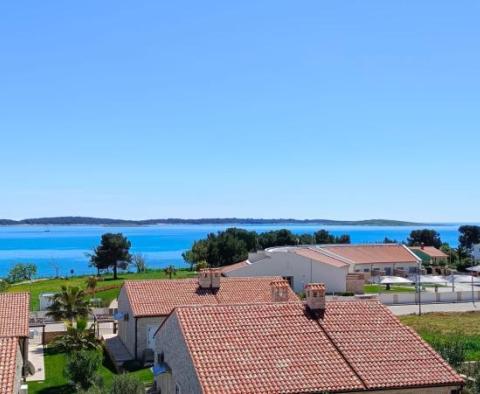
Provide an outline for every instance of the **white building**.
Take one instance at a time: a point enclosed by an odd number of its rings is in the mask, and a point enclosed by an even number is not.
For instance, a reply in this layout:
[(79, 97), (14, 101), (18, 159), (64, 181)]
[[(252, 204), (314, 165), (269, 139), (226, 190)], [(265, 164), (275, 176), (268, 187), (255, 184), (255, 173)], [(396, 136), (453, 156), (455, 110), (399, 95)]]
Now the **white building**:
[(248, 260), (222, 268), (222, 274), (227, 277), (280, 276), (288, 280), (293, 289), (297, 292), (301, 292), (307, 283), (316, 282), (325, 283), (328, 293), (348, 292), (352, 291), (356, 293), (361, 292), (358, 282), (358, 274), (362, 274), (366, 280), (375, 275), (397, 275), (406, 276), (417, 271), (422, 260), (405, 246), (400, 244), (365, 244), (361, 245), (343, 244), (321, 245), (282, 247), (271, 248), (257, 253), (250, 254)]

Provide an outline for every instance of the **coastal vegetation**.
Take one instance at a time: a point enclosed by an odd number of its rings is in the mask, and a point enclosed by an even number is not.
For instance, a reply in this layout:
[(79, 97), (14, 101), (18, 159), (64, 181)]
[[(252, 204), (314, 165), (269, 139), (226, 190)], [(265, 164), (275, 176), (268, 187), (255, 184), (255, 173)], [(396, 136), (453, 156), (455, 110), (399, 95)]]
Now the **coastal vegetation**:
[(165, 224), (275, 224), (307, 224), (330, 225), (353, 225), (390, 226), (410, 226), (422, 224), (413, 222), (384, 219), (372, 219), (353, 221), (346, 221), (323, 219), (304, 219), (282, 218), (274, 219), (252, 218), (203, 218), (197, 219), (169, 218), (163, 219), (129, 220), (104, 218), (84, 217), (68, 216), (66, 217), (57, 217), (35, 218), (19, 220), (0, 219), (0, 225), (116, 225), (135, 226)]
[(90, 256), (91, 265), (96, 268), (99, 274), (102, 270), (113, 269), (113, 278), (118, 279), (118, 269), (127, 269), (132, 260), (132, 256), (130, 253), (131, 243), (122, 233), (106, 233), (102, 235), (100, 245), (95, 248)]
[(288, 246), (304, 244), (350, 243), (350, 237), (346, 234), (339, 236), (334, 236), (325, 230), (319, 230), (312, 235), (308, 234), (297, 235), (286, 229), (284, 229), (259, 233), (238, 228), (228, 228), (227, 230), (208, 234), (206, 238), (194, 242), (191, 249), (183, 253), (181, 257), (193, 267), (196, 263), (206, 261), (209, 266), (216, 267), (222, 266), (238, 262), (247, 259), (249, 252), (253, 252), (275, 246)]

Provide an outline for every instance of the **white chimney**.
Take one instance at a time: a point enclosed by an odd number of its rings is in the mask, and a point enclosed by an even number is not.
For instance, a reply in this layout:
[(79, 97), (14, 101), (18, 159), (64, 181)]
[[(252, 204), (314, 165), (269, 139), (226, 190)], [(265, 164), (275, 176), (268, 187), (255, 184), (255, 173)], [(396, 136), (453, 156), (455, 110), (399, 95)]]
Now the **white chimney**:
[(199, 286), (203, 289), (207, 289), (211, 288), (212, 282), (211, 278), (210, 269), (202, 269), (199, 271), (198, 278), (198, 282)]
[(325, 310), (325, 297), (326, 289), (324, 283), (310, 283), (305, 286), (305, 290), (306, 300), (307, 306), (310, 311), (313, 314), (318, 317), (323, 317)]
[(217, 268), (213, 269), (210, 269), (211, 281), (211, 285), (212, 289), (218, 289), (220, 288), (221, 274), (221, 269)]
[(289, 286), (288, 281), (284, 280), (277, 280), (279, 281), (274, 281), (270, 283), (271, 290), (271, 294), (272, 302), (287, 302), (289, 298)]

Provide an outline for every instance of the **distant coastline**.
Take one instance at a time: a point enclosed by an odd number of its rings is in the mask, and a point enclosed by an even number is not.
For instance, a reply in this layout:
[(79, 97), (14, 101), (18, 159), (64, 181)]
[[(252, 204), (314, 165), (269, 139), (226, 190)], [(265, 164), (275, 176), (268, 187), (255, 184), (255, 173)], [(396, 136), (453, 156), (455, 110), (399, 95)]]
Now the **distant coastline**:
[(323, 219), (302, 219), (282, 218), (274, 219), (252, 218), (211, 218), (191, 219), (177, 218), (133, 220), (70, 216), (64, 217), (56, 217), (34, 218), (20, 220), (0, 219), (0, 225), (4, 226), (27, 225), (103, 225), (110, 226), (114, 225), (135, 226), (143, 226), (165, 224), (196, 224), (200, 225), (205, 224), (232, 224), (273, 225), (286, 224), (325, 225), (332, 226), (337, 225), (360, 226), (393, 226), (448, 225), (440, 223), (424, 223), (384, 219), (372, 219), (352, 221)]

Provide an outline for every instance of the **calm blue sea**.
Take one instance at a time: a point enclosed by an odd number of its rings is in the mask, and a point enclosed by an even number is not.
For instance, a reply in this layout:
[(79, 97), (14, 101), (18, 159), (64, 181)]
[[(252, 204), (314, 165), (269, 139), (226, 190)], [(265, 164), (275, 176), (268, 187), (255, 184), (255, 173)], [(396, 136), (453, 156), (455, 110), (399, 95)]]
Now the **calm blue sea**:
[[(67, 275), (72, 268), (76, 274), (86, 274), (95, 272), (89, 266), (86, 254), (99, 243), (100, 237), (104, 232), (122, 232), (131, 240), (133, 252), (141, 252), (146, 256), (148, 267), (160, 268), (170, 264), (185, 266), (180, 254), (190, 247), (194, 241), (204, 237), (209, 233), (218, 231), (233, 226), (225, 225), (159, 225), (157, 226), (131, 227), (76, 226), (0, 226), (0, 277), (5, 276), (12, 265), (18, 262), (32, 262), (38, 266), (38, 276), (55, 276), (55, 267), (59, 267), (59, 275)], [(283, 228), (287, 228), (296, 233), (311, 233), (323, 227), (335, 235), (350, 233), (352, 243), (369, 243), (382, 241), (386, 237), (400, 241), (406, 240), (411, 230), (417, 227), (334, 226), (285, 225), (235, 225), (243, 228), (260, 232)], [(441, 235), (442, 240), (456, 247), (458, 240), (458, 224), (449, 226), (428, 226), (436, 229)]]

